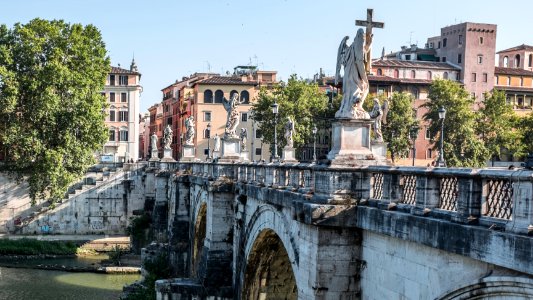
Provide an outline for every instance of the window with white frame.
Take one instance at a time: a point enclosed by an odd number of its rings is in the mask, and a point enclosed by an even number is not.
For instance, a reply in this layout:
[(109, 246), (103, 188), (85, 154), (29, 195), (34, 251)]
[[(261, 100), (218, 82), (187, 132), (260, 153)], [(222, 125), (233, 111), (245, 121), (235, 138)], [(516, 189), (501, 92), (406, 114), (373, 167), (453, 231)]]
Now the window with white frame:
[(206, 122), (210, 122), (211, 120), (211, 111), (204, 111), (204, 121)]

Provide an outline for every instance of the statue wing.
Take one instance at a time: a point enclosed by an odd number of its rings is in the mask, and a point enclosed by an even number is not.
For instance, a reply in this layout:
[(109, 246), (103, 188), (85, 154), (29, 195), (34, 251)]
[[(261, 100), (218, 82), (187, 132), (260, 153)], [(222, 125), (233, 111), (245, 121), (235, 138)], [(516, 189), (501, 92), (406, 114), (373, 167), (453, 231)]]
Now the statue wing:
[(388, 100), (384, 100), (382, 107), (383, 114), (382, 121), (383, 124), (387, 124), (387, 116), (389, 109), (389, 105)]
[(336, 68), (335, 81), (335, 85), (337, 85), (342, 79), (340, 75), (340, 70), (343, 63), (343, 58), (346, 51), (348, 47), (346, 43), (349, 38), (349, 36), (345, 36), (341, 42), (338, 49), (337, 63)]

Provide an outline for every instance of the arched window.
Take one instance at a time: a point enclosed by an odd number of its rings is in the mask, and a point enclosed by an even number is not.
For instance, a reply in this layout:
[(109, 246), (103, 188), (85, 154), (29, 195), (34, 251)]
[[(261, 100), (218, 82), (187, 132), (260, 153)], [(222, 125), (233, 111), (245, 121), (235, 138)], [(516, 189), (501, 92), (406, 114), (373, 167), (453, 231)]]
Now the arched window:
[(248, 104), (250, 100), (249, 93), (248, 91), (242, 91), (240, 95), (240, 99), (244, 104)]
[(210, 89), (204, 91), (204, 103), (213, 103), (213, 93)]
[(208, 139), (210, 138), (210, 131), (209, 129), (205, 129), (204, 131), (204, 135), (203, 138)]
[(396, 69), (394, 71), (394, 78), (399, 78), (399, 71), (400, 70)]
[(508, 67), (508, 56), (505, 56), (503, 59), (503, 67)]
[(514, 62), (514, 66), (515, 68), (519, 68), (520, 66), (520, 60), (521, 58), (519, 54), (516, 54), (515, 57)]
[(529, 57), (528, 63), (528, 67), (532, 67), (533, 63), (533, 54), (530, 54)]
[(377, 69), (377, 74), (378, 76), (382, 76), (382, 69), (380, 68)]
[(449, 75), (448, 72), (444, 72), (443, 75), (443, 79), (448, 79)]
[(415, 79), (416, 77), (416, 72), (417, 71), (413, 70), (411, 72), (411, 78)]
[(230, 100), (236, 93), (238, 97), (239, 93), (235, 90), (232, 90), (230, 93)]
[(430, 80), (432, 80), (432, 72), (430, 71), (428, 71), (427, 75), (427, 79)]
[(224, 94), (222, 90), (217, 90), (215, 93), (215, 97), (214, 102), (217, 103), (223, 103), (223, 100)]

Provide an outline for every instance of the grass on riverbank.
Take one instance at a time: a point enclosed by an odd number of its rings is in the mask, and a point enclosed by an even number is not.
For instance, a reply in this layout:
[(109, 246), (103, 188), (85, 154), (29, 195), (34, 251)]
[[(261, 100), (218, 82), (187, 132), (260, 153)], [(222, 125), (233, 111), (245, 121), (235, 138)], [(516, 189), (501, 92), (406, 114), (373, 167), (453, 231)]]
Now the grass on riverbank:
[(42, 241), (31, 239), (22, 239), (16, 240), (0, 239), (0, 255), (76, 255), (78, 246), (75, 243), (62, 241)]

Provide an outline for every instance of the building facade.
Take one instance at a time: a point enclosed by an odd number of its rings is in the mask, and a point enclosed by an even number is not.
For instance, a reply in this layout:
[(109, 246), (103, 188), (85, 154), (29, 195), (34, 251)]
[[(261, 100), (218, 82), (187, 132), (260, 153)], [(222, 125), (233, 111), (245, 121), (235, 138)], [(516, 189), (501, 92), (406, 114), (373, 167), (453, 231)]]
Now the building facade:
[(142, 89), (140, 83), (141, 75), (138, 70), (134, 60), (133, 60), (129, 70), (118, 67), (113, 67), (106, 80), (104, 92), (108, 104), (106, 121), (105, 122), (109, 129), (109, 138), (103, 148), (103, 154), (108, 155), (113, 157), (114, 162), (118, 162), (135, 161), (139, 159), (139, 147), (140, 97)]

